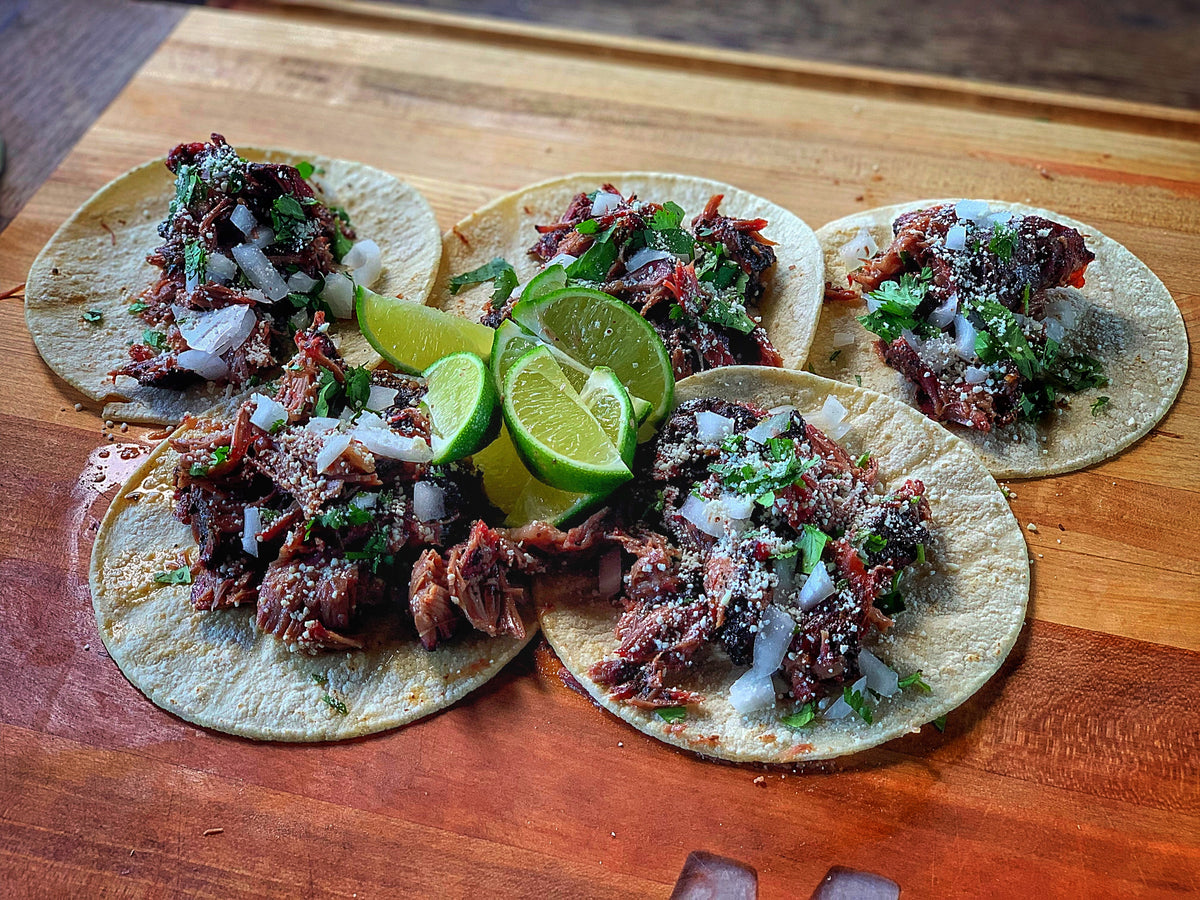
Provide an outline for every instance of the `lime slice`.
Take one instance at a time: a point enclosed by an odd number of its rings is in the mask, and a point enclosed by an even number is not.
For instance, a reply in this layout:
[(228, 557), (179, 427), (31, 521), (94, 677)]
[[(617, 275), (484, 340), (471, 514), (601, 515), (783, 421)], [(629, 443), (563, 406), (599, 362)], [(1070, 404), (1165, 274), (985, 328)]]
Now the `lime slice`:
[(422, 401), (430, 416), (432, 464), (443, 464), (469, 456), (492, 441), (498, 433), (501, 418), (497, 393), (489, 369), (475, 353), (459, 352), (439, 359), (423, 373), (428, 390)]
[(561, 525), (585, 512), (597, 508), (604, 499), (605, 494), (584, 494), (562, 491), (544, 484), (531, 475), (517, 453), (507, 429), (502, 426), (497, 439), (475, 455), (472, 461), (482, 476), (485, 491), (490, 502), (506, 514), (505, 526), (518, 527), (535, 520), (545, 521), (555, 525)]
[(631, 398), (613, 371), (606, 367), (597, 367), (591, 374), (580, 395), (581, 404), (593, 415), (617, 450), (627, 466), (632, 464), (637, 444), (637, 422)]
[(613, 370), (630, 394), (646, 399), (654, 406), (648, 420), (655, 423), (663, 418), (672, 405), (674, 390), (673, 370), (665, 346), (653, 327), (630, 306), (615, 298), (596, 290), (572, 287), (549, 293), (537, 298), (520, 300), (514, 307), (513, 318), (528, 331), (550, 343), (586, 367), (607, 366)]
[(505, 319), (495, 331), (491, 352), (491, 371), (497, 385), (502, 385), (509, 369), (524, 353), (536, 346), (546, 346), (554, 356), (571, 385), (577, 390), (582, 389), (591, 373), (591, 369), (580, 364), (555, 347), (547, 344), (510, 319)]
[(565, 288), (567, 284), (567, 277), (565, 268), (559, 264), (547, 268), (540, 272), (529, 281), (522, 291), (520, 298), (529, 301), (534, 301), (545, 295)]
[(493, 337), (492, 329), (464, 318), (412, 301), (380, 295), (359, 285), (356, 290), (356, 313), (361, 333), (382, 357), (401, 371), (416, 375), (446, 355), (462, 351), (474, 353), (485, 361), (489, 358)]
[[(531, 473), (546, 484), (566, 491), (589, 493), (608, 491), (633, 477), (622, 454), (596, 416), (584, 404), (547, 348), (535, 347), (524, 354), (512, 367), (506, 376), (503, 393), (503, 416), (517, 452)], [(622, 447), (627, 443), (620, 431), (632, 427), (632, 404), (618, 379), (602, 376), (594, 383), (589, 379), (590, 401), (611, 428), (615, 428)]]

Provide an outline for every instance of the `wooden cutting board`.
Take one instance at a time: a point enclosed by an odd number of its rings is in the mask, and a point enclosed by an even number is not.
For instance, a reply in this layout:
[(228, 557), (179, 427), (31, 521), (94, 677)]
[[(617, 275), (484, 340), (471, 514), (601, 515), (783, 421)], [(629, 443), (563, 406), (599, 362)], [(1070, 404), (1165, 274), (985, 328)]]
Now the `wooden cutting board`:
[[(809, 773), (717, 765), (670, 749), (633, 731), (563, 686), (549, 653), (528, 651), (491, 684), (451, 710), (392, 734), (326, 747), (257, 744), (199, 730), (155, 708), (130, 686), (102, 650), (85, 581), (92, 536), (115, 486), (147, 443), (142, 430), (104, 429), (96, 408), (52, 376), (32, 348), (18, 300), (0, 301), (0, 350), (7, 364), (0, 413), (7, 487), (0, 498), (0, 882), (10, 896), (666, 896), (689, 850), (707, 849), (756, 866), (764, 897), (806, 896), (833, 864), (871, 870), (898, 880), (906, 896), (1169, 896), (1194, 892), (1200, 878), (1200, 385), (1193, 373), (1170, 415), (1129, 453), (1078, 474), (1013, 485), (1012, 507), (1027, 531), (1034, 585), (1029, 622), (1004, 670), (946, 724)], [(96, 188), (128, 167), (217, 129), (236, 144), (279, 145), (361, 160), (404, 176), (426, 193), (445, 227), (499, 192), (570, 170), (663, 169), (726, 180), (788, 206), (814, 226), (856, 210), (923, 196), (970, 195), (1030, 202), (1087, 221), (1128, 246), (1160, 275), (1182, 308), (1194, 343), (1200, 320), (1200, 114), (651, 44), (473, 24), (413, 13), (382, 21), (320, 13), (281, 19), (200, 10), (191, 12), (0, 239), (0, 293), (22, 282), (34, 256), (58, 224)]]

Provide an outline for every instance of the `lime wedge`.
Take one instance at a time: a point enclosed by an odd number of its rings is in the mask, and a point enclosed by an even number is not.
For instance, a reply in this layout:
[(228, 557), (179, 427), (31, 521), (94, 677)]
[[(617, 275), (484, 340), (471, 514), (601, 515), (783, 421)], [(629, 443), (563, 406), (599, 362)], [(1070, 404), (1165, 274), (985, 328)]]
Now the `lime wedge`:
[(484, 488), (490, 502), (506, 513), (505, 526), (516, 527), (538, 520), (560, 525), (599, 506), (605, 494), (584, 494), (562, 491), (544, 484), (530, 474), (517, 453), (507, 429), (503, 425), (497, 439), (473, 456), (473, 463), (482, 475)]
[(582, 389), (591, 373), (591, 369), (580, 364), (558, 349), (531, 334), (511, 319), (505, 319), (495, 331), (491, 352), (491, 371), (497, 385), (502, 385), (509, 369), (524, 353), (536, 346), (546, 346), (554, 356), (571, 385), (577, 390)]
[(606, 367), (597, 367), (592, 372), (580, 395), (581, 404), (593, 415), (617, 450), (627, 466), (632, 464), (637, 442), (637, 421), (631, 398), (613, 371)]
[(618, 379), (604, 376), (588, 383), (589, 402), (616, 434), (619, 443), (615, 445), (609, 433), (571, 385), (549, 350), (544, 347), (534, 347), (519, 358), (506, 375), (503, 393), (503, 416), (518, 454), (533, 475), (553, 488), (580, 493), (597, 493), (611, 490), (632, 476), (622, 451), (629, 443), (623, 432), (634, 429), (632, 404)]
[(430, 415), (432, 463), (443, 464), (469, 456), (492, 441), (498, 433), (501, 418), (497, 393), (489, 369), (475, 353), (459, 352), (443, 357), (422, 373), (428, 388), (422, 402)]
[(654, 406), (648, 420), (655, 423), (663, 418), (672, 405), (674, 392), (673, 370), (665, 346), (653, 327), (631, 307), (618, 299), (596, 290), (571, 287), (532, 298), (523, 298), (514, 306), (513, 319), (531, 333), (556, 347), (585, 367), (607, 366), (613, 370), (630, 394), (647, 400)]
[(565, 288), (567, 284), (567, 277), (565, 268), (560, 265), (554, 265), (543, 270), (533, 277), (523, 289), (520, 298), (529, 301), (534, 301), (545, 295)]
[(461, 351), (471, 352), (486, 361), (490, 355), (493, 336), (492, 329), (464, 318), (416, 302), (380, 295), (359, 285), (356, 290), (356, 313), (362, 334), (380, 355), (399, 370), (416, 375), (444, 356)]

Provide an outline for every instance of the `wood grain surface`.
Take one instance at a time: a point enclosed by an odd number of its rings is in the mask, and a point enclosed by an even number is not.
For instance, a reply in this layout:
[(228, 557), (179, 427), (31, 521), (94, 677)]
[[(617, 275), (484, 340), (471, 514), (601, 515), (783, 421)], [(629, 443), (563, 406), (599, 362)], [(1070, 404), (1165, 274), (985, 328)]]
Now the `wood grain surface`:
[[(527, 651), (492, 683), (452, 709), (396, 733), (324, 747), (258, 744), (196, 729), (146, 702), (106, 657), (96, 631), (85, 579), (92, 536), (116, 484), (150, 443), (141, 429), (104, 428), (97, 409), (49, 374), (31, 345), (18, 299), (0, 301), (0, 353), (9, 365), (0, 402), (0, 454), (10, 476), (0, 504), (0, 893), (16, 897), (666, 896), (689, 850), (704, 849), (754, 865), (764, 897), (807, 896), (832, 865), (854, 866), (896, 879), (905, 896), (1185, 897), (1200, 883), (1200, 730), (1194, 720), (1200, 661), (1200, 388), (1193, 370), (1175, 407), (1148, 438), (1112, 461), (1069, 476), (1014, 484), (1013, 508), (1027, 531), (1035, 581), (1029, 623), (1002, 672), (950, 718), (944, 735), (931, 729), (812, 772), (714, 765), (649, 740), (563, 686), (549, 652)], [(727, 180), (792, 209), (815, 226), (858, 209), (923, 196), (963, 194), (1031, 202), (1092, 223), (1136, 252), (1160, 275), (1182, 308), (1196, 353), (1200, 219), (1200, 115), (1054, 96), (1026, 99), (948, 82), (916, 84), (865, 71), (853, 79), (742, 58), (694, 57), (638, 43), (585, 45), (574, 39), (399, 18), (370, 28), (192, 11), (0, 238), (0, 295), (24, 280), (30, 262), (57, 225), (105, 180), (179, 142), (222, 130), (233, 143), (274, 144), (359, 159), (406, 177), (425, 192), (445, 226), (502, 190), (576, 169), (665, 169)]]

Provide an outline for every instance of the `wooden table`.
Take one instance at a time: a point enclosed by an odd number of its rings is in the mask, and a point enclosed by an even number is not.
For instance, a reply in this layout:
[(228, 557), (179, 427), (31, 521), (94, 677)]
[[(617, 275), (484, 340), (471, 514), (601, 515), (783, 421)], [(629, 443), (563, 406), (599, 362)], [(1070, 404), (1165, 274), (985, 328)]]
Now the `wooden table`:
[[(1200, 387), (1194, 374), (1161, 426), (1127, 454), (1081, 473), (1014, 485), (1013, 508), (1027, 532), (1035, 579), (1029, 624), (1001, 674), (949, 719), (945, 734), (931, 730), (810, 773), (715, 765), (672, 750), (631, 730), (563, 686), (549, 653), (529, 651), (490, 685), (449, 711), (395, 733), (333, 746), (262, 745), (201, 731), (155, 708), (127, 683), (101, 648), (85, 582), (91, 540), (116, 480), (133, 465), (113, 448), (146, 443), (141, 431), (104, 430), (96, 409), (50, 375), (32, 347), (17, 300), (0, 301), (0, 351), (9, 365), (0, 404), (1, 454), (9, 478), (0, 505), (0, 893), (12, 896), (666, 896), (688, 851), (703, 847), (757, 867), (764, 897), (806, 896), (835, 863), (875, 871), (901, 882), (906, 896), (1167, 896), (1191, 893), (1200, 881), (1200, 466)], [(401, 17), (374, 29), (199, 11), (191, 12), (0, 238), (0, 293), (17, 285), (51, 231), (98, 185), (177, 142), (221, 130), (235, 143), (276, 144), (361, 159), (405, 176), (426, 193), (446, 226), (492, 196), (529, 181), (577, 169), (661, 168), (728, 180), (791, 208), (815, 226), (851, 211), (914, 197), (962, 194), (1034, 202), (1092, 223), (1140, 254), (1175, 294), (1194, 337), (1199, 321), (1200, 114), (700, 51)]]

